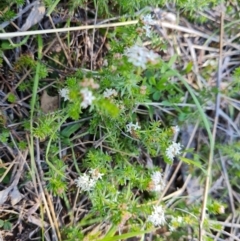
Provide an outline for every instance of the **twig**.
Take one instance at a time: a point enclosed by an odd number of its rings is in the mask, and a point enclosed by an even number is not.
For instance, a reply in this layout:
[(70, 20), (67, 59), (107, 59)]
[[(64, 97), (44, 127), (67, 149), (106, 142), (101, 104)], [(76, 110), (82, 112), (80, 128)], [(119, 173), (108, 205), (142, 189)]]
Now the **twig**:
[(0, 35), (0, 39), (6, 39), (15, 37), (20, 36), (37, 35), (41, 34), (56, 33), (72, 31), (77, 31), (81, 30), (92, 29), (97, 28), (95, 29), (114, 27), (130, 25), (133, 25), (138, 23), (138, 20), (131, 20), (133, 21), (120, 22), (107, 24), (95, 25), (83, 26), (64, 28), (51, 29), (41, 30), (29, 31), (6, 33), (1, 33)]
[[(56, 34), (58, 41), (61, 46), (66, 58), (67, 59), (70, 66), (70, 67), (74, 67), (73, 66), (71, 62), (71, 59), (66, 51), (66, 50), (62, 41), (57, 31)], [(49, 19), (53, 27), (53, 29), (57, 29), (55, 27), (55, 25), (52, 20), (51, 16), (49, 16)]]

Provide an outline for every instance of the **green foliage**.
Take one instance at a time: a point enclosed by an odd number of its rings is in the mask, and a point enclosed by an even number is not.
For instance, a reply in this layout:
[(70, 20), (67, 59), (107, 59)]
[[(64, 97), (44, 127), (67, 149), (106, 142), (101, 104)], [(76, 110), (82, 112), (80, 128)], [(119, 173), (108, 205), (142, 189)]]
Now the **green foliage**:
[(16, 97), (13, 93), (9, 93), (8, 98), (7, 98), (10, 103), (15, 103), (16, 101)]
[(8, 129), (4, 128), (3, 127), (0, 131), (1, 131), (0, 139), (0, 143), (1, 142), (6, 144), (8, 141), (8, 139), (10, 135), (10, 131)]
[(177, 0), (176, 3), (178, 7), (184, 9), (184, 11), (188, 12), (192, 17), (195, 12), (197, 13), (198, 11), (202, 11), (203, 9), (207, 9), (211, 7), (215, 6), (221, 3), (221, 0)]
[[(79, 70), (61, 82), (57, 83), (61, 97), (61, 109), (55, 113), (47, 114), (38, 113), (33, 120), (33, 137), (40, 138), (40, 144), (43, 148), (41, 155), (47, 160), (42, 166), (48, 191), (63, 200), (68, 208), (82, 200), (83, 194), (92, 205), (85, 205), (89, 215), (93, 217), (97, 216), (98, 220), (93, 219), (88, 222), (95, 225), (99, 222), (108, 222), (120, 229), (126, 224), (128, 228), (127, 232), (142, 232), (147, 228), (156, 228), (148, 219), (155, 204), (162, 205), (166, 217), (165, 228), (169, 229), (169, 238), (177, 239), (187, 234), (187, 227), (193, 227), (193, 238), (198, 237), (199, 216), (202, 204), (197, 203), (187, 206), (185, 201), (179, 198), (176, 202), (172, 199), (159, 202), (162, 193), (152, 189), (154, 182), (151, 174), (161, 171), (159, 167), (154, 165), (154, 156), (167, 164), (172, 164), (173, 159), (169, 159), (166, 151), (172, 143), (175, 132), (171, 126), (175, 121), (184, 123), (191, 118), (197, 119), (200, 114), (187, 105), (181, 109), (177, 107), (185, 96), (185, 87), (176, 80), (176, 72), (173, 68), (175, 62), (179, 60), (177, 56), (173, 56), (166, 62), (159, 56), (153, 61), (147, 61), (145, 68), (130, 60), (125, 51), (135, 45), (142, 46), (147, 38), (139, 29), (142, 25), (134, 26), (120, 27), (109, 31), (108, 36), (111, 48), (111, 52), (107, 56), (108, 66), (103, 68), (96, 73), (89, 73)], [(167, 1), (147, 0), (135, 1), (123, 0), (101, 0), (89, 2), (90, 6), (97, 8), (100, 16), (119, 14), (132, 14), (146, 6), (158, 7)], [(21, 55), (14, 65), (15, 72), (22, 74), (29, 70), (31, 75), (35, 75), (37, 63), (39, 67), (38, 78), (42, 79), (48, 77), (48, 70), (44, 62), (40, 64), (28, 55)], [(63, 241), (84, 240), (96, 240), (103, 234), (99, 231), (89, 234), (83, 233), (81, 227), (89, 223), (72, 226), (72, 222), (62, 230)], [(178, 0), (178, 7), (190, 12), (193, 16), (194, 12), (218, 3), (218, 1)], [(239, 143), (232, 148), (221, 147), (224, 154), (233, 159), (232, 172), (237, 178), (230, 181), (236, 185), (240, 176), (239, 157)], [(94, 177), (87, 174), (92, 172), (101, 173), (102, 175), (91, 190), (84, 190), (76, 179), (72, 182), (77, 173), (87, 179)], [(167, 48), (166, 42), (159, 40), (158, 36), (153, 34), (145, 51), (152, 49), (163, 50)], [(212, 200), (206, 205), (210, 216), (220, 215), (224, 206), (216, 200)], [(215, 96), (216, 90), (202, 89), (198, 94), (200, 104), (204, 104)], [(179, 157), (180, 160), (204, 173), (204, 166), (196, 159), (192, 160), (185, 158)], [(75, 0), (70, 2), (71, 11), (80, 7), (86, 8), (86, 0)], [(3, 128), (0, 137), (1, 143), (7, 143), (9, 138), (9, 130)], [(17, 90), (28, 91), (34, 83), (30, 81), (21, 83)], [(236, 90), (240, 77), (240, 69), (236, 69), (234, 75), (236, 79), (233, 86)], [(184, 75), (191, 72), (192, 65), (191, 61), (180, 74)], [(221, 229), (216, 225), (211, 227), (207, 218), (203, 227), (210, 232), (210, 228)], [(75, 148), (75, 139), (84, 144), (84, 151)], [(27, 142), (21, 141), (17, 144), (20, 150), (26, 150)], [(44, 0), (47, 7), (55, 6), (56, 0)], [(84, 94), (87, 90), (89, 104), (83, 106)], [(211, 71), (211, 66), (203, 70), (202, 74), (207, 77)], [(16, 97), (11, 93), (8, 97), (8, 102), (15, 103)], [(25, 130), (30, 130), (30, 124), (28, 120), (24, 125)], [(10, 49), (15, 47), (8, 43), (1, 48)], [(67, 166), (68, 162), (72, 165), (71, 174), (67, 177), (69, 170)], [(11, 18), (11, 12), (6, 11), (4, 18)], [(66, 156), (62, 156), (63, 151), (59, 149), (59, 142), (62, 149), (66, 150)], [(6, 221), (0, 220), (0, 227), (4, 227)], [(171, 107), (171, 115), (167, 112), (162, 112)], [(204, 22), (206, 18), (199, 18), (198, 22)], [(189, 104), (194, 104), (193, 100), (189, 98)], [(65, 95), (60, 93), (64, 88), (66, 92)], [(63, 123), (69, 126), (61, 129)], [(70, 217), (75, 210), (69, 210)], [(56, 58), (61, 59), (61, 56), (56, 53)], [(0, 169), (0, 175), (4, 173), (4, 169)], [(126, 17), (121, 20), (127, 20), (132, 18)], [(176, 211), (168, 207), (175, 207)], [(14, 1), (19, 4), (21, 0)], [(71, 146), (72, 153), (68, 151)], [(72, 120), (77, 121), (69, 124)]]
[[(65, 178), (65, 171), (66, 167), (63, 161), (55, 157), (52, 157), (50, 161), (53, 165), (55, 168), (56, 169), (50, 168), (48, 172), (46, 173), (45, 178), (48, 182), (47, 187), (54, 195), (62, 197), (65, 192), (67, 189), (67, 184)], [(57, 172), (55, 171), (58, 170)]]
[[(126, 14), (133, 15), (133, 14), (147, 6), (156, 7), (163, 7), (168, 3), (172, 4), (172, 1), (166, 0), (134, 0), (130, 1), (126, 0), (101, 0), (97, 1), (92, 1), (95, 9), (98, 9), (98, 14), (105, 16), (111, 16), (115, 14), (121, 15)], [(176, 0), (176, 4), (178, 8), (183, 10), (192, 16), (198, 12), (198, 11), (215, 6), (221, 3), (221, 0), (203, 0), (205, 1), (199, 0)], [(69, 6), (71, 9), (75, 9), (78, 7), (83, 7), (87, 4), (85, 0), (72, 0), (69, 2)], [(51, 4), (51, 0), (45, 0), (46, 4)], [(202, 18), (199, 20), (203, 21), (206, 20)]]
[(66, 227), (62, 230), (62, 234), (64, 239), (62, 240), (67, 241), (83, 240), (84, 236), (84, 235), (79, 228), (72, 226), (74, 227)]
[(0, 228), (3, 228), (3, 230), (11, 230), (12, 226), (12, 223), (11, 222), (0, 219)]
[(1, 18), (0, 19), (3, 21), (9, 21), (16, 16), (15, 12), (9, 9), (7, 11), (3, 12)]
[(27, 142), (24, 141), (20, 141), (18, 144), (18, 148), (21, 150), (26, 150), (27, 146)]
[(56, 126), (58, 126), (58, 122), (57, 121), (59, 117), (57, 115), (53, 114), (49, 114), (45, 115), (41, 115), (35, 122), (35, 126), (33, 129), (33, 135), (43, 141), (44, 140), (48, 137), (53, 137), (54, 139), (57, 138), (57, 131)]
[[(11, 176), (9, 172), (7, 175), (6, 174), (2, 181), (2, 184), (8, 184), (10, 182)], [(4, 177), (3, 176), (5, 173), (6, 169), (4, 168), (0, 168), (0, 177)], [(0, 164), (2, 164), (1, 162)]]
[(6, 0), (2, 0), (0, 3), (0, 8), (1, 12), (0, 17), (0, 22), (9, 21), (13, 19), (16, 15), (17, 14), (13, 11), (14, 7), (15, 3), (17, 7), (18, 7), (22, 6), (25, 2), (25, 0), (12, 0), (14, 1)]
[(229, 179), (231, 184), (235, 186), (239, 189), (240, 168), (240, 142), (238, 141), (239, 142), (235, 142), (230, 145), (218, 145), (223, 154), (223, 155), (228, 157), (228, 162), (225, 164), (228, 164), (227, 167), (230, 177)]
[(56, 0), (55, 0), (45, 0), (43, 1), (46, 7), (49, 7), (53, 5), (55, 1), (56, 3)]
[(24, 69), (34, 69), (36, 67), (36, 63), (34, 59), (29, 55), (21, 55), (17, 60), (14, 65), (14, 67), (15, 71), (20, 72)]
[(47, 67), (43, 64), (40, 64), (39, 77), (39, 79), (42, 79), (47, 77), (48, 75), (48, 71)]

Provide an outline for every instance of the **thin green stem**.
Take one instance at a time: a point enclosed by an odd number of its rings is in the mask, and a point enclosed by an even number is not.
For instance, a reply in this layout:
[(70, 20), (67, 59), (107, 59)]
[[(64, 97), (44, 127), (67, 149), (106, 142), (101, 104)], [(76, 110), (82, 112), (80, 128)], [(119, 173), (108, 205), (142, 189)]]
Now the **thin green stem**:
[(36, 180), (35, 173), (36, 167), (35, 162), (34, 151), (33, 124), (33, 119), (35, 108), (36, 101), (37, 95), (37, 91), (39, 83), (40, 62), (40, 61), (42, 57), (42, 51), (43, 47), (42, 38), (39, 34), (37, 37), (38, 41), (38, 59), (34, 81), (32, 95), (30, 107), (31, 107), (30, 114), (30, 149), (29, 147), (31, 162), (31, 175), (34, 183), (36, 184)]

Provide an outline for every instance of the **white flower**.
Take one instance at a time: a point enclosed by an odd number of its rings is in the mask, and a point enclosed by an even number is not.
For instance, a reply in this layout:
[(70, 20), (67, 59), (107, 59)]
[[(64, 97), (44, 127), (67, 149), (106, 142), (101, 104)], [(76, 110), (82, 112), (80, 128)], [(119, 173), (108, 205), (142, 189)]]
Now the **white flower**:
[(126, 131), (132, 133), (132, 129), (137, 130), (137, 129), (141, 129), (141, 128), (138, 124), (138, 122), (135, 123), (137, 124), (133, 124), (131, 121), (130, 123), (126, 125)]
[(154, 206), (154, 210), (151, 215), (148, 216), (147, 221), (152, 223), (155, 226), (159, 226), (163, 225), (166, 221), (165, 218), (165, 214), (162, 206), (161, 205), (159, 206)]
[(144, 23), (145, 24), (150, 25), (148, 24), (153, 24), (154, 22), (153, 18), (152, 18), (151, 14), (148, 14), (144, 16), (143, 15), (142, 19)]
[(98, 169), (92, 169), (88, 172), (90, 173), (92, 178), (97, 181), (98, 179), (102, 179), (102, 176), (105, 174), (103, 174), (98, 171)]
[(162, 173), (159, 171), (154, 172), (151, 176), (152, 184), (153, 184), (151, 188), (151, 190), (158, 192), (160, 192), (164, 190), (165, 186), (166, 185), (164, 179), (163, 181)]
[(178, 133), (180, 131), (180, 127), (179, 129), (178, 125), (172, 127), (174, 133)]
[(217, 212), (220, 214), (224, 214), (225, 212), (225, 207), (222, 205), (221, 204), (218, 208)]
[(146, 69), (147, 57), (146, 58), (148, 50), (144, 47), (141, 47), (136, 45), (133, 46), (129, 48), (127, 48), (126, 52), (125, 50), (125, 54), (128, 58), (129, 63), (130, 62), (137, 67), (142, 67), (140, 68)]
[(92, 91), (90, 91), (86, 88), (83, 89), (79, 92), (82, 94), (83, 100), (81, 104), (82, 109), (83, 108), (86, 108), (92, 104), (92, 102), (95, 98), (92, 93)]
[(182, 148), (180, 143), (172, 142), (172, 143), (166, 150), (166, 155), (172, 162), (175, 156), (181, 154), (181, 150)]
[(150, 14), (143, 16), (143, 17), (142, 19), (144, 24), (143, 29), (145, 30), (146, 34), (147, 37), (151, 37), (151, 28), (150, 24), (151, 25), (154, 23), (154, 19), (153, 21), (151, 14)]
[(116, 90), (111, 88), (112, 89), (108, 89), (108, 88), (103, 92), (103, 96), (106, 98), (108, 98), (112, 96), (117, 96), (117, 91)]
[(59, 93), (62, 98), (64, 98), (64, 102), (65, 101), (69, 100), (69, 89), (65, 88), (64, 88), (60, 90)]
[(141, 67), (142, 69), (146, 69), (146, 64), (150, 62), (152, 63), (156, 63), (159, 57), (159, 55), (155, 53), (151, 50), (151, 51), (144, 47), (136, 45), (133, 46), (129, 48), (127, 48), (124, 54), (128, 57), (128, 61), (130, 62), (137, 67)]
[(84, 191), (90, 191), (94, 188), (96, 184), (99, 179), (102, 179), (103, 174), (98, 171), (98, 169), (92, 169), (89, 171), (90, 175), (88, 175), (85, 173), (77, 179), (76, 178), (75, 182), (78, 188), (80, 188)]
[(146, 36), (150, 38), (151, 36), (151, 26), (149, 25), (144, 25), (143, 28), (145, 30), (146, 34)]
[(90, 178), (90, 176), (85, 173), (82, 176), (78, 177), (79, 178), (75, 180), (75, 182), (78, 188), (80, 188), (84, 191), (91, 191), (94, 187), (96, 183), (96, 180)]
[(148, 50), (147, 57), (148, 62), (152, 63), (156, 63), (158, 61), (159, 55), (155, 53), (153, 52), (155, 51), (150, 50), (149, 52)]

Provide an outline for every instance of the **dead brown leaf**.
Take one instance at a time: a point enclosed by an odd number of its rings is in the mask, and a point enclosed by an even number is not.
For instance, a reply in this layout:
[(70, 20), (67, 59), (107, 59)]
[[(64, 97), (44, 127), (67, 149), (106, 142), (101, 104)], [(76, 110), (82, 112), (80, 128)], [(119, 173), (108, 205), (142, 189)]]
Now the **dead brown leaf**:
[(23, 167), (24, 163), (22, 159), (20, 163), (19, 162), (19, 167), (17, 172), (11, 185), (7, 188), (1, 191), (0, 192), (0, 205), (4, 204), (7, 200), (9, 195), (11, 199), (11, 201), (11, 202), (16, 203), (16, 201), (19, 202), (21, 200), (19, 194), (13, 194), (15, 193), (11, 194), (13, 189), (14, 190), (18, 184), (19, 181), (23, 170)]
[(28, 222), (35, 224), (37, 226), (43, 228), (41, 227), (47, 228), (49, 226), (47, 222), (44, 221), (40, 218), (38, 218), (32, 215), (29, 215), (28, 218)]
[(11, 199), (11, 203), (13, 206), (17, 204), (23, 197), (23, 196), (19, 191), (16, 185), (11, 191), (9, 194), (9, 196)]
[(57, 96), (53, 97), (48, 95), (46, 91), (43, 91), (43, 93), (41, 97), (41, 108), (44, 113), (50, 113), (57, 110), (58, 108), (58, 103), (59, 97)]
[(26, 21), (20, 30), (22, 31), (26, 31), (30, 28), (37, 23), (39, 23), (43, 18), (46, 10), (44, 5), (38, 1), (36, 1), (36, 3), (34, 7), (32, 9), (26, 20)]

